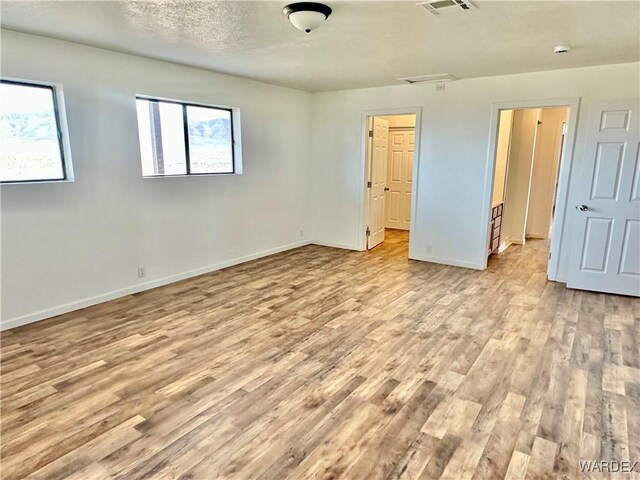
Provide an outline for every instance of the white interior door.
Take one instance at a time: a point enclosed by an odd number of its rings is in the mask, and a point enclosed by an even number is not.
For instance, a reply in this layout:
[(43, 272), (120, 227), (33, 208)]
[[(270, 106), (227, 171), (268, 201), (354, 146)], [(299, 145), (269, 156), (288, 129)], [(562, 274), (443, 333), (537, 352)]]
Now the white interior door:
[(370, 249), (378, 245), (384, 241), (385, 227), (385, 196), (387, 161), (389, 126), (389, 122), (383, 118), (373, 117), (373, 134), (370, 176), (370, 186), (369, 190), (370, 194), (368, 228), (367, 248)]
[(390, 130), (389, 135), (389, 146), (387, 176), (387, 188), (385, 224), (387, 228), (409, 230), (412, 187), (412, 175), (415, 135), (414, 129), (408, 130)]
[(571, 288), (640, 296), (640, 201), (639, 128), (639, 99), (631, 99), (593, 103), (590, 116), (582, 166), (581, 182), (579, 186), (572, 237), (570, 270), (568, 276), (567, 286)]

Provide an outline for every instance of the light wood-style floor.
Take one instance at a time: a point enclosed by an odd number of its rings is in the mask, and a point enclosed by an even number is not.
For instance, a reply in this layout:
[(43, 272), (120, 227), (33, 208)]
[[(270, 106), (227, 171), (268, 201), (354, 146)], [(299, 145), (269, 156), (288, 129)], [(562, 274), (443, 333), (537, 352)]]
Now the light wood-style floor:
[(578, 460), (640, 460), (640, 301), (630, 298), (568, 290), (545, 277), (546, 242), (534, 241), (491, 260), (489, 270), (481, 272), (407, 260), (407, 233), (392, 231), (383, 245), (366, 254), (312, 245), (19, 328), (2, 334), (2, 478), (92, 478), (295, 479), (579, 478)]

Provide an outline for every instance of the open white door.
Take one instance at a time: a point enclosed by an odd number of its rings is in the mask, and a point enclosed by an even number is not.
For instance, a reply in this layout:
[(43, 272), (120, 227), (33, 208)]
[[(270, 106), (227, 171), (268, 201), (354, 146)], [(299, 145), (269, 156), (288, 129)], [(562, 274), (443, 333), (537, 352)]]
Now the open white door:
[(369, 208), (367, 248), (370, 249), (378, 245), (384, 241), (385, 227), (385, 195), (387, 171), (387, 159), (389, 127), (389, 121), (374, 116), (373, 121), (372, 137), (373, 135), (372, 147), (369, 190), (370, 199)]
[(387, 181), (386, 216), (385, 225), (389, 228), (410, 230), (410, 218), (412, 187), (412, 174), (415, 138), (414, 128), (405, 130), (391, 130), (389, 134), (390, 139), (389, 146), (389, 153), (387, 173)]
[(627, 295), (640, 296), (640, 214), (639, 113), (639, 99), (632, 99), (592, 103), (582, 164), (582, 172), (577, 198), (579, 203), (576, 207), (572, 238), (570, 268), (568, 275), (567, 287)]

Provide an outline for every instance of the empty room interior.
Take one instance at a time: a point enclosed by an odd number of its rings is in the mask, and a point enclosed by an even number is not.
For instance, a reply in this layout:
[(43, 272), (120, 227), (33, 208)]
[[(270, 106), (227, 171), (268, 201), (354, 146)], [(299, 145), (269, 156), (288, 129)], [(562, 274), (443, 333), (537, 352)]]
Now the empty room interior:
[(501, 1), (473, 0), (284, 2), (268, 1), (1, 1), (0, 6), (0, 473), (1, 479), (106, 479), (283, 480), (640, 478), (640, 1)]

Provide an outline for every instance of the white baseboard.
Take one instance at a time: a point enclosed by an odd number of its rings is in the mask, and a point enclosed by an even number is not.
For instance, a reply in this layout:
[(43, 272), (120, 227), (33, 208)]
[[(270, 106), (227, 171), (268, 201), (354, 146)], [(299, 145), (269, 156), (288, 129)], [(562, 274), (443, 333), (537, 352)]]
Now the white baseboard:
[(500, 254), (507, 250), (511, 245), (521, 245), (521, 246), (525, 244), (525, 240), (515, 239), (506, 239), (506, 240), (502, 242), (498, 248), (498, 253)]
[(28, 324), (98, 304), (143, 291), (148, 290), (229, 267), (267, 256), (308, 245), (311, 241), (305, 240), (262, 251), (193, 270), (134, 285), (91, 297), (86, 298), (29, 314), (0, 322), (0, 331), (9, 329)]
[(538, 239), (545, 240), (549, 238), (550, 237), (543, 235), (545, 234), (528, 234), (527, 233), (526, 238), (534, 239)]
[(356, 246), (345, 244), (331, 242), (317, 241), (311, 241), (310, 243), (314, 245), (324, 246), (327, 247), (344, 249), (348, 250), (361, 251), (365, 251), (361, 248)]
[(508, 249), (513, 243), (510, 239), (508, 239), (503, 242), (500, 245), (498, 249), (498, 254), (502, 253)]
[(452, 259), (448, 259), (439, 257), (433, 257), (429, 256), (425, 257), (414, 256), (409, 256), (410, 259), (440, 264), (465, 268), (476, 270), (484, 270), (484, 265), (468, 262), (464, 262)]
[[(455, 260), (436, 257), (422, 257), (409, 254), (409, 259), (441, 264), (478, 270), (483, 270), (485, 266), (467, 262), (462, 262)], [(356, 246), (331, 242), (317, 241), (312, 241), (311, 244), (335, 248), (357, 251), (365, 251), (365, 250)]]

